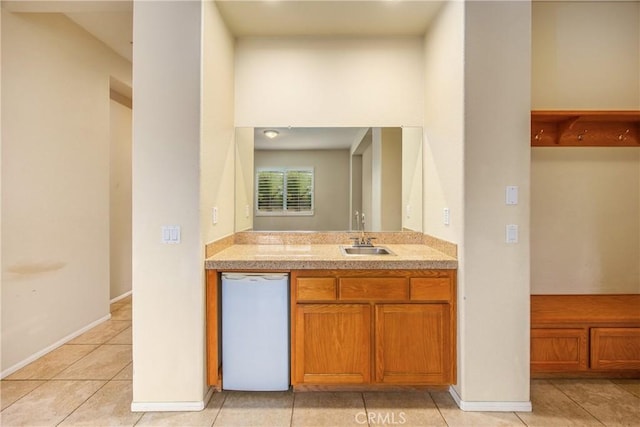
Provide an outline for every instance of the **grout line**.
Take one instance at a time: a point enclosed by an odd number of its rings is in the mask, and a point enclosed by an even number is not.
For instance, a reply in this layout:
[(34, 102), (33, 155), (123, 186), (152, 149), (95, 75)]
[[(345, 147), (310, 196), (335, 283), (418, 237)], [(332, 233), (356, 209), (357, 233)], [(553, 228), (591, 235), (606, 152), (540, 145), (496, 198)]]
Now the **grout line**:
[(364, 409), (367, 422), (367, 426), (371, 427), (371, 425), (369, 421), (369, 415), (366, 403), (366, 400), (364, 396), (364, 392), (361, 392), (361, 398), (363, 403), (363, 407)]
[(611, 383), (621, 390), (627, 393), (636, 398), (639, 398), (640, 400), (640, 395), (637, 395), (631, 391), (628, 390), (621, 385), (617, 383), (612, 380), (610, 380)]
[(607, 425), (604, 423), (587, 409), (562, 390), (559, 386), (550, 380), (547, 382), (550, 384), (558, 390), (563, 394), (570, 400), (575, 404), (582, 409), (591, 416), (598, 422), (602, 425), (605, 426)]
[[(89, 396), (68, 414), (57, 424), (55, 425), (57, 426), (61, 424), (67, 419), (77, 410), (83, 405), (90, 399), (98, 393), (101, 389), (105, 387), (108, 382), (109, 381), (105, 381), (103, 385), (99, 387), (96, 391)], [(68, 380), (71, 381), (95, 381), (93, 380)]]
[(446, 426), (450, 426), (449, 425), (445, 417), (437, 403), (430, 392), (428, 392), (428, 394), (431, 400), (438, 412), (444, 422)]
[(521, 421), (523, 425), (528, 426), (529, 426), (519, 415), (517, 412), (513, 412), (514, 415)]
[(295, 392), (291, 391), (292, 395), (292, 407), (290, 421), (290, 427), (293, 427), (293, 420), (295, 408), (295, 404), (296, 394)]
[(215, 425), (215, 424), (223, 408), (225, 403), (228, 396), (228, 394), (221, 391), (217, 393), (223, 393), (223, 399), (210, 427), (216, 426)]
[[(29, 395), (39, 388), (46, 384), (49, 380), (11, 380), (14, 381), (41, 381), (42, 383), (24, 395), (17, 399), (6, 407), (0, 411), (1, 412), (5, 411), (7, 409), (16, 403)], [(6, 380), (2, 380), (3, 382)]]

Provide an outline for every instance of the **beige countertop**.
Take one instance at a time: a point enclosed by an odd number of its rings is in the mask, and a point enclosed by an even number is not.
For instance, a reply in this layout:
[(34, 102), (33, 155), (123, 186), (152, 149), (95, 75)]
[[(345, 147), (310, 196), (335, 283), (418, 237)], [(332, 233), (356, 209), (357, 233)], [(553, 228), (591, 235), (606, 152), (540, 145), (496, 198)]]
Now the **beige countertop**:
[(338, 244), (286, 244), (282, 245), (274, 244), (263, 245), (257, 244), (235, 244), (206, 259), (205, 264), (206, 269), (223, 270), (283, 270), (306, 269), (457, 269), (457, 261), (455, 257), (449, 256), (429, 246), (422, 244), (393, 244), (375, 245), (387, 247), (396, 255), (343, 255)]

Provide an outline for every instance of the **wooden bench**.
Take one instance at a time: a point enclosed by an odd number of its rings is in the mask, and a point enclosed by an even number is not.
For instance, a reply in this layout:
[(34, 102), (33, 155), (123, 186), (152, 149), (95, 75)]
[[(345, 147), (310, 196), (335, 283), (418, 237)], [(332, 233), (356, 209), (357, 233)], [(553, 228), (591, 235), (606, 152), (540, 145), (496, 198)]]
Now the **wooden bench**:
[(627, 377), (640, 378), (640, 294), (626, 294), (624, 295), (531, 295), (531, 373), (534, 378), (558, 376), (577, 377)]

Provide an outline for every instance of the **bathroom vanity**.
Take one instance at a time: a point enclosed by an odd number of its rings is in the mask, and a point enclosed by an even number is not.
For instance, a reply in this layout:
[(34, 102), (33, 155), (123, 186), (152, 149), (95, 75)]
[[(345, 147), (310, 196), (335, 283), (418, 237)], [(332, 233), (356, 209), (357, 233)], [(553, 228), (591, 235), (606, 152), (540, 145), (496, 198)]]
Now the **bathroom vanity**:
[(287, 272), (290, 276), (290, 346), (291, 384), (295, 390), (340, 389), (372, 389), (447, 386), (456, 382), (456, 259), (424, 244), (386, 244), (394, 255), (343, 255), (338, 244), (279, 245), (234, 244), (207, 258), (207, 341), (208, 383), (221, 389), (220, 290), (220, 275), (221, 271), (265, 272)]

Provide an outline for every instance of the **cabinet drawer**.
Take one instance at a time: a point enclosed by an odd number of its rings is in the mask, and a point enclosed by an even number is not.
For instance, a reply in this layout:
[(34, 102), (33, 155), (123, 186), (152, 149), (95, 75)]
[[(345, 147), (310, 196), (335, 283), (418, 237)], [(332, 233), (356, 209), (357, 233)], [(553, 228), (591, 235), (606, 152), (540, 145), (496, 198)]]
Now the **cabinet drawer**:
[(412, 301), (450, 301), (452, 296), (451, 281), (449, 278), (410, 278), (410, 296)]
[(630, 328), (591, 328), (591, 369), (640, 369), (640, 328), (628, 327)]
[(406, 278), (396, 278), (390, 277), (386, 278), (365, 278), (349, 277), (349, 278), (339, 278), (339, 290), (338, 299), (343, 300), (368, 300), (399, 301), (408, 299), (408, 287)]
[(588, 333), (586, 328), (564, 329), (541, 328), (541, 329), (531, 329), (531, 368), (533, 372), (542, 372), (572, 370), (579, 371), (587, 369), (587, 358), (588, 354), (587, 347)]
[(336, 300), (336, 279), (331, 277), (320, 277), (316, 278), (311, 277), (307, 278), (297, 278), (296, 297), (297, 301), (317, 301)]

